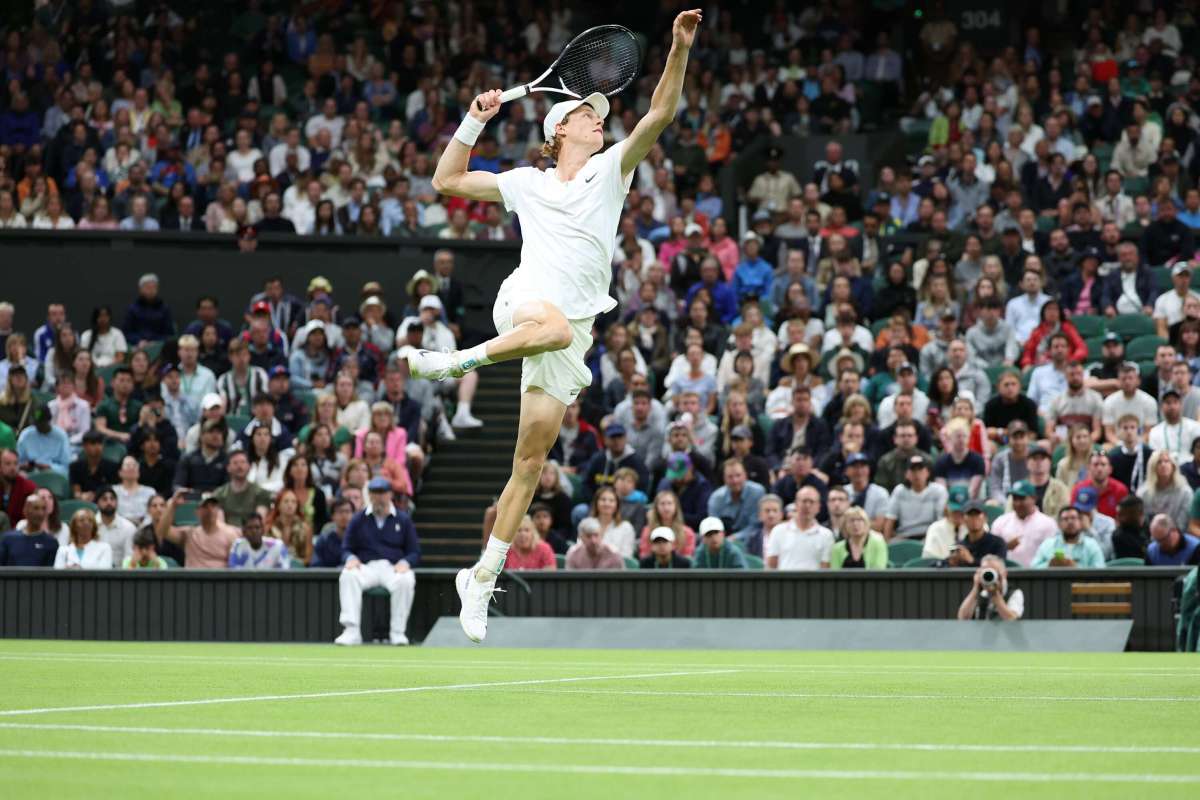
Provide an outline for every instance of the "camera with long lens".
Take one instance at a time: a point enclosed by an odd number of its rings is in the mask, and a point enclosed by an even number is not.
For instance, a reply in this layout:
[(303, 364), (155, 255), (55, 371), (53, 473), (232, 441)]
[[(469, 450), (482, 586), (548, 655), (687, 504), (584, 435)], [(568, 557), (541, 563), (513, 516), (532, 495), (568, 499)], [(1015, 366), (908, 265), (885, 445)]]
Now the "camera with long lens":
[(982, 571), (980, 580), (983, 588), (991, 589), (997, 585), (999, 581), (999, 574), (997, 570), (993, 568), (986, 568)]

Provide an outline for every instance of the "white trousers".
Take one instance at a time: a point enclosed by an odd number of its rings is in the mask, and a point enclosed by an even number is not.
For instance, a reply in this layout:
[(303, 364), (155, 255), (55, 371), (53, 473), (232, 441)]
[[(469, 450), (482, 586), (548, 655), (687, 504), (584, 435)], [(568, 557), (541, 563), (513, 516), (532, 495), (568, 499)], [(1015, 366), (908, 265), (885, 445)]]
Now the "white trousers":
[(396, 573), (393, 563), (380, 559), (363, 564), (354, 570), (343, 569), (339, 577), (339, 589), (341, 610), (339, 622), (348, 629), (357, 629), (361, 626), (362, 595), (365, 590), (383, 586), (390, 594), (391, 615), (390, 620), (390, 635), (393, 639), (404, 637), (408, 619), (415, 595), (415, 575), (411, 570), (403, 573)]

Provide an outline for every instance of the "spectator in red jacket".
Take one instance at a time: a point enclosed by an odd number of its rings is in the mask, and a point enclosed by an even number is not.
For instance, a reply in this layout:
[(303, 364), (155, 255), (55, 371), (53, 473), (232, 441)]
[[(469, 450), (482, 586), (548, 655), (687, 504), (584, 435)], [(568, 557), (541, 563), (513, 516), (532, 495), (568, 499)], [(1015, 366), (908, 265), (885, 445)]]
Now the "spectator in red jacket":
[(1054, 333), (1061, 332), (1068, 338), (1070, 345), (1068, 361), (1086, 362), (1089, 358), (1086, 344), (1071, 321), (1063, 317), (1059, 301), (1051, 299), (1043, 305), (1040, 312), (1040, 322), (1034, 329), (1025, 345), (1020, 361), (1020, 366), (1027, 367), (1043, 364), (1049, 359), (1049, 340)]
[(9, 518), (10, 524), (14, 526), (24, 518), (25, 499), (37, 492), (37, 485), (22, 475), (19, 470), (19, 460), (15, 451), (4, 450), (0, 452), (0, 511), (5, 511)]

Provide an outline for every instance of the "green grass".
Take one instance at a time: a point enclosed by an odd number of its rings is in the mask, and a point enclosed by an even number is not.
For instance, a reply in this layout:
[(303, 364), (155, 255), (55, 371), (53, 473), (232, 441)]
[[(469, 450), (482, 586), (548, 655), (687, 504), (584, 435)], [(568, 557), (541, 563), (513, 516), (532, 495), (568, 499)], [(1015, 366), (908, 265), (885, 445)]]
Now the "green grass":
[(344, 650), (328, 646), (166, 644), (0, 641), (0, 785), (6, 798), (143, 797), (664, 798), (1057, 798), (1195, 797), (1200, 789), (1200, 740), (1195, 723), (1200, 704), (1200, 661), (1170, 654), (1068, 655), (993, 654), (389, 649), (378, 646)]

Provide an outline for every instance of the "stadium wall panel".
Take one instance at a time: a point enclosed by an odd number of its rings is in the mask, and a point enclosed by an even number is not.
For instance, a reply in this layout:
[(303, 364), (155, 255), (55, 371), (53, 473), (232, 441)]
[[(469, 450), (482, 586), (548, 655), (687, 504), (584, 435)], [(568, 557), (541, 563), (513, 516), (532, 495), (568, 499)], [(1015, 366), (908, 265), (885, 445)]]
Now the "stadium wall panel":
[[(0, 568), (0, 638), (169, 641), (329, 642), (339, 633), (337, 572), (329, 569), (270, 572), (189, 570), (156, 572), (56, 571)], [(848, 571), (801, 573), (681, 570), (656, 572), (601, 572), (505, 573), (505, 592), (493, 612), (511, 616), (880, 619), (950, 619), (970, 586), (970, 571), (913, 570), (868, 572)], [(1171, 567), (1097, 570), (1014, 570), (1009, 579), (1025, 592), (1028, 619), (1070, 619), (1070, 584), (1078, 581), (1132, 582), (1134, 625), (1129, 648), (1136, 650), (1172, 650), (1174, 638), (1171, 598), (1173, 580), (1185, 571)], [(458, 613), (452, 570), (418, 569), (417, 594), (409, 624), (410, 640), (421, 641), (439, 616)], [(369, 596), (364, 606), (363, 630), (366, 636), (386, 635), (387, 597)]]

